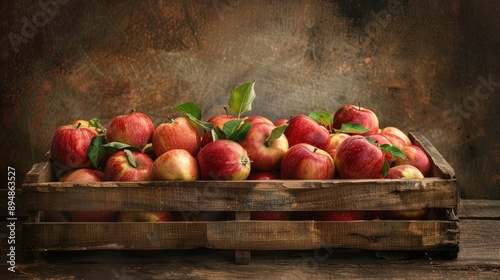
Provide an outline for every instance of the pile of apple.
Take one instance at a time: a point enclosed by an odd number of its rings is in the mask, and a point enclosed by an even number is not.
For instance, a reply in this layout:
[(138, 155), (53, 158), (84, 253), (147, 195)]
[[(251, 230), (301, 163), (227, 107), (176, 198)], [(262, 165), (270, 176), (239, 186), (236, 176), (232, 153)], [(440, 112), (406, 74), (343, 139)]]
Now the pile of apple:
[[(167, 117), (165, 122), (156, 127), (146, 114), (134, 111), (114, 118), (103, 128), (97, 119), (86, 121), (78, 120), (58, 128), (52, 136), (50, 152), (52, 163), (61, 182), (136, 181), (253, 180), (296, 179), (303, 180), (356, 179), (388, 179), (423, 178), (429, 174), (430, 160), (424, 151), (412, 143), (405, 133), (395, 127), (380, 128), (378, 119), (375, 113), (358, 105), (344, 105), (333, 112), (315, 111), (307, 115), (298, 115), (274, 122), (263, 116), (241, 116), (251, 111), (251, 104), (255, 97), (254, 82), (248, 82), (237, 87), (232, 91), (224, 114), (210, 116), (207, 121), (202, 120), (201, 110), (194, 102), (188, 102), (172, 108), (183, 114), (175, 118)], [(175, 213), (155, 212), (72, 211), (67, 213), (46, 213), (46, 217), (52, 215), (65, 215), (67, 221), (167, 221), (176, 219)], [(374, 218), (373, 214), (362, 211), (322, 211), (308, 214), (310, 218), (321, 220), (346, 220)], [(428, 209), (416, 211), (389, 211), (376, 214), (375, 218), (392, 219), (421, 219), (426, 217)], [(252, 219), (289, 219), (292, 212), (252, 212)], [(218, 219), (209, 214), (207, 219)]]

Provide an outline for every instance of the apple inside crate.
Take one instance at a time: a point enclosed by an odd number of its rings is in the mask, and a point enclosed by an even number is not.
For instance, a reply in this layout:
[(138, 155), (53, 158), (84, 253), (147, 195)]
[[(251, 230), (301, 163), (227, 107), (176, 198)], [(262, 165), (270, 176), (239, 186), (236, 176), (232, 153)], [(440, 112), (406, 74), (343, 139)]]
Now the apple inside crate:
[[(235, 250), (236, 263), (249, 263), (251, 250), (312, 250), (320, 248), (347, 248), (369, 250), (415, 251), (437, 251), (456, 257), (458, 253), (459, 223), (457, 212), (459, 197), (457, 182), (454, 171), (427, 139), (419, 133), (409, 133), (412, 143), (422, 148), (430, 159), (431, 163), (428, 177), (417, 179), (372, 179), (294, 180), (196, 181), (90, 182), (86, 183), (54, 182), (55, 176), (49, 162), (37, 163), (28, 174), (22, 187), (24, 207), (29, 211), (29, 221), (23, 224), (23, 245), (25, 250), (35, 252), (58, 250), (152, 250), (185, 249), (203, 247)], [(100, 211), (121, 212), (125, 211), (214, 212), (232, 213), (232, 218), (216, 221), (119, 222), (70, 222), (66, 220), (55, 222), (45, 222), (42, 216), (63, 211)], [(363, 220), (339, 221), (328, 221), (328, 211), (361, 211), (366, 213)], [(276, 221), (250, 219), (254, 212), (285, 212), (300, 218)], [(428, 209), (423, 218), (418, 220), (408, 213), (418, 214), (421, 209)], [(323, 212), (316, 221), (309, 218)], [(388, 214), (395, 215), (386, 220)]]

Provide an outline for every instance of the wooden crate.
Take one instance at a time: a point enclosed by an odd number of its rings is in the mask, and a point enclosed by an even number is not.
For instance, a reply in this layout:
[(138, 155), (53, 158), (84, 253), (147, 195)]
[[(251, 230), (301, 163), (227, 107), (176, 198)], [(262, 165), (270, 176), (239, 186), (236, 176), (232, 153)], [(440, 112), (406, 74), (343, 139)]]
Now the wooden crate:
[[(48, 162), (36, 164), (28, 174), (22, 187), (24, 207), (29, 211), (29, 219), (23, 226), (23, 247), (28, 251), (117, 249), (116, 250), (182, 249), (202, 247), (236, 250), (236, 263), (249, 263), (251, 250), (310, 250), (322, 248), (347, 248), (372, 250), (421, 251), (438, 251), (457, 257), (459, 246), (459, 222), (457, 212), (459, 200), (457, 181), (453, 170), (426, 138), (416, 133), (409, 133), (413, 143), (423, 148), (432, 160), (431, 177), (421, 179), (399, 180), (344, 180), (340, 179), (311, 181), (289, 180), (265, 181), (121, 182), (65, 183), (54, 182), (54, 175)], [(43, 222), (43, 210), (67, 211), (72, 210), (154, 211), (234, 211), (235, 220), (221, 221), (180, 221), (164, 223), (141, 223), (123, 222), (99, 223)], [(377, 211), (394, 210), (415, 210), (423, 207), (431, 208), (432, 216), (429, 220), (389, 220), (333, 221), (296, 220), (292, 221), (250, 221), (250, 211), (288, 211), (355, 210)]]

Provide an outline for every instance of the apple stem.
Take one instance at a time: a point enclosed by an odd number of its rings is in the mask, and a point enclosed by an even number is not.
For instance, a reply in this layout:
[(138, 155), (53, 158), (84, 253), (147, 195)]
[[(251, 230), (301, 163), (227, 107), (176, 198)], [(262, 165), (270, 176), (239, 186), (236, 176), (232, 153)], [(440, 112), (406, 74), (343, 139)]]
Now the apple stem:
[(223, 106), (224, 109), (226, 114), (226, 117), (229, 117), (228, 109), (227, 106)]
[(136, 112), (136, 109), (131, 109), (130, 113), (132, 113)]
[(167, 116), (167, 119), (169, 123), (172, 123), (174, 120), (169, 116)]
[(272, 141), (268, 140), (267, 141), (266, 140), (264, 144), (266, 147), (270, 147), (272, 145)]
[(358, 109), (361, 110), (361, 106), (360, 103), (361, 103), (358, 99)]
[(314, 153), (319, 149), (316, 148), (315, 147), (313, 151)]
[(81, 122), (80, 121), (76, 127), (77, 130), (81, 125)]

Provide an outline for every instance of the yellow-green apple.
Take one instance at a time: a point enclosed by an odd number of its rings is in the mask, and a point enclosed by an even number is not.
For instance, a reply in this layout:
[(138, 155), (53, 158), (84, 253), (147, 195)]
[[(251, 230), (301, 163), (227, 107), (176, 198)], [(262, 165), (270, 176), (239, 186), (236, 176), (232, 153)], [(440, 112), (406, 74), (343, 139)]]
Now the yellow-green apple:
[(289, 148), (282, 159), (280, 172), (281, 178), (286, 179), (332, 179), (334, 175), (335, 169), (334, 163), (332, 157), (327, 152), (307, 143), (299, 143)]
[(379, 147), (367, 140), (364, 136), (358, 135), (353, 135), (342, 142), (336, 152), (334, 160), (335, 162), (335, 167), (339, 173), (341, 179), (371, 179), (376, 177), (382, 169), (385, 159), (384, 154)]
[[(72, 222), (111, 222), (115, 221), (118, 212), (112, 211), (68, 211), (67, 214)], [(65, 175), (58, 180), (61, 182), (101, 182), (102, 175), (100, 171), (97, 171), (85, 168), (75, 170), (70, 173)]]
[(251, 169), (251, 164), (246, 150), (239, 143), (226, 139), (220, 139), (209, 143), (202, 148), (200, 150), (196, 157), (200, 167), (201, 178), (204, 180), (244, 180), (249, 176)]
[(132, 110), (130, 114), (116, 116), (112, 118), (106, 129), (105, 136), (107, 142), (118, 142), (142, 148), (151, 141), (154, 130), (154, 124), (148, 116), (142, 113)]
[[(418, 220), (425, 219), (429, 212), (429, 208), (420, 208), (422, 209), (412, 210), (388, 211), (379, 213), (379, 217), (383, 219), (404, 220)], [(391, 167), (388, 172), (386, 178), (391, 179), (418, 179), (425, 178), (421, 171), (417, 168), (411, 165), (396, 165), (398, 166)]]
[(251, 166), (253, 171), (267, 171), (280, 169), (279, 168), (283, 157), (289, 147), (287, 138), (282, 134), (276, 139), (269, 139), (271, 133), (275, 127), (273, 123), (263, 122), (252, 123), (249, 131), (245, 138), (238, 143), (246, 150), (251, 161), (252, 161)]
[(356, 123), (361, 125), (371, 131), (378, 132), (379, 128), (379, 122), (378, 118), (374, 112), (368, 109), (364, 108), (359, 105), (352, 105), (350, 104), (341, 106), (334, 114), (333, 129), (340, 129), (343, 123)]
[(328, 150), (332, 149), (336, 149), (344, 140), (350, 137), (350, 135), (345, 133), (338, 132), (336, 133), (331, 134), (330, 141), (330, 145), (328, 149)]
[(88, 156), (87, 152), (92, 139), (98, 134), (94, 128), (86, 127), (81, 127), (81, 125), (74, 126), (70, 125), (65, 125), (57, 128), (53, 135), (52, 134), (50, 152), (52, 160), (69, 168), (79, 168), (91, 166), (91, 162)]
[(273, 124), (277, 127), (287, 123), (289, 119), (285, 118), (280, 119), (276, 120)]
[(247, 180), (275, 180), (280, 179), (280, 176), (278, 172), (276, 171), (261, 171), (259, 172), (253, 172), (248, 176)]
[(104, 181), (151, 181), (151, 172), (153, 164), (153, 160), (145, 153), (137, 151), (119, 151), (112, 154), (107, 161), (104, 170)]
[(365, 219), (366, 213), (365, 211), (317, 211), (312, 213), (313, 218), (314, 220), (327, 221), (342, 221), (361, 220)]
[[(368, 139), (368, 137), (369, 137), (375, 141), (377, 146), (379, 146), (385, 144), (392, 145), (389, 139), (384, 135), (380, 133), (376, 132), (369, 132), (361, 134), (364, 136)], [(393, 155), (389, 153), (385, 153), (385, 157), (387, 160), (389, 165), (391, 165), (394, 159), (394, 157)]]
[(306, 143), (314, 146), (322, 150), (327, 150), (330, 145), (330, 134), (328, 130), (323, 126), (319, 124), (314, 120), (308, 116), (304, 115), (296, 115), (290, 119), (284, 133), (289, 143), (289, 147), (293, 146), (300, 143)]
[(244, 122), (251, 122), (253, 124), (261, 122), (263, 122), (274, 125), (272, 121), (267, 118), (263, 116), (255, 115), (256, 116), (251, 116), (244, 119)]
[(394, 135), (400, 138), (404, 141), (406, 145), (411, 145), (412, 143), (408, 136), (401, 130), (398, 128), (390, 126), (386, 127), (384, 127), (381, 131), (381, 133), (385, 135), (389, 134)]
[(406, 155), (406, 159), (398, 157), (396, 158), (395, 165), (403, 165), (408, 164), (414, 166), (420, 170), (424, 176), (428, 176), (430, 171), (430, 167), (431, 163), (429, 158), (423, 149), (415, 145), (406, 145), (401, 147), (401, 151)]
[(174, 149), (168, 151), (164, 153), (154, 160), (152, 168), (152, 180), (173, 181), (177, 180), (188, 181), (193, 181), (199, 179), (199, 169), (198, 164), (196, 160), (187, 150), (181, 149)]
[(152, 142), (153, 149), (156, 155), (159, 156), (168, 151), (174, 149), (184, 149), (194, 156), (199, 151), (201, 139), (200, 133), (195, 125), (186, 117), (180, 117), (173, 119), (168, 122), (160, 124), (154, 131)]

